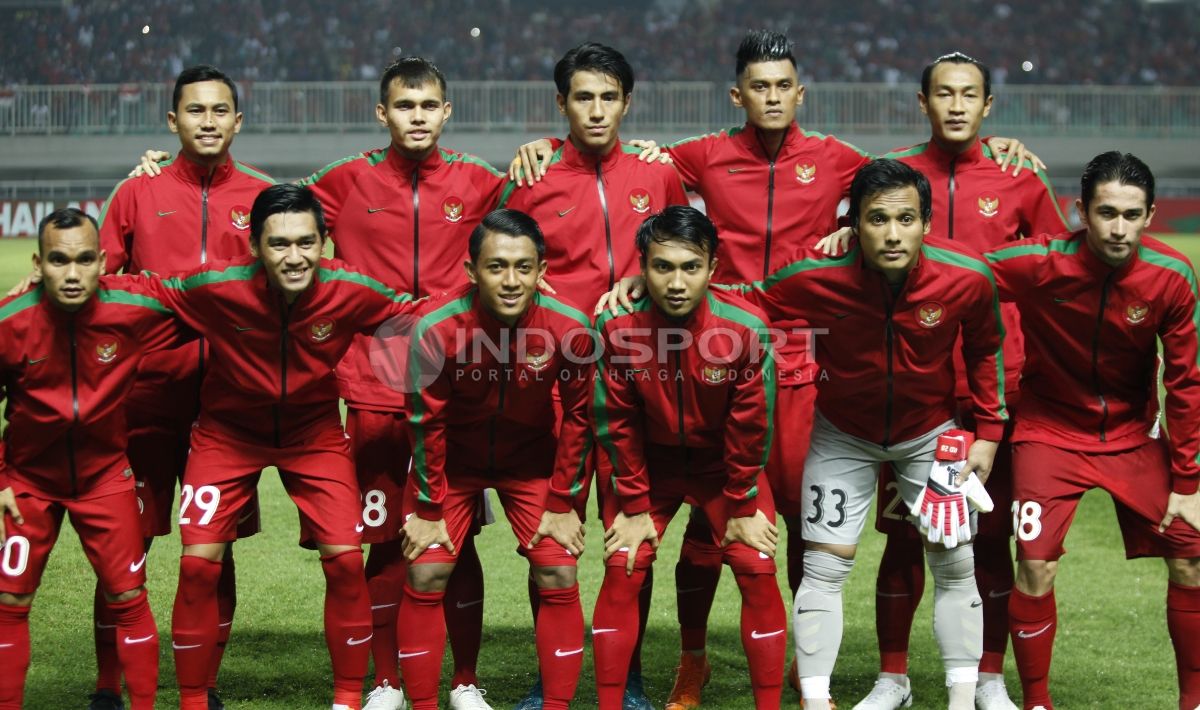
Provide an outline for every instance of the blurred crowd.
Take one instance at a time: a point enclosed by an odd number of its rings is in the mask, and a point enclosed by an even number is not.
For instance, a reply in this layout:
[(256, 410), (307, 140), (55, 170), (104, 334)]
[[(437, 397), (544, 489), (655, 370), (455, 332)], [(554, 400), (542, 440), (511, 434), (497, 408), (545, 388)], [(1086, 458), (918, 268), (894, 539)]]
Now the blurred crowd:
[(451, 80), (546, 80), (561, 52), (584, 40), (597, 40), (617, 47), (631, 60), (640, 80), (732, 80), (734, 48), (747, 28), (766, 27), (787, 32), (794, 41), (802, 78), (807, 82), (833, 81), (914, 82), (928, 59), (959, 49), (993, 66), (996, 83), (1143, 85), (1195, 85), (1190, 68), (1200, 49), (1200, 4), (1189, 0), (1076, 0), (1058, 3), (1029, 0), (614, 0), (597, 5), (536, 0), (206, 0), (67, 0), (63, 3), (5, 3), (0, 13), (6, 36), (0, 46), (0, 85), (170, 81), (184, 65), (213, 63), (240, 80), (371, 80), (396, 55), (419, 54), (435, 60)]

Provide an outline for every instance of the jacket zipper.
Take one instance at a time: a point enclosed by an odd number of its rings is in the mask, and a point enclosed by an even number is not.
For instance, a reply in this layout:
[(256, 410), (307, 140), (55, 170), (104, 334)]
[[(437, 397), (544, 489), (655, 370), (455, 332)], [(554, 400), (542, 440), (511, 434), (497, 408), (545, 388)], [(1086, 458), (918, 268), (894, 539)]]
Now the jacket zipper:
[(494, 474), (496, 434), (496, 424), (497, 420), (504, 410), (507, 380), (510, 376), (511, 370), (506, 364), (503, 368), (503, 375), (500, 381), (498, 403), (497, 410), (492, 416), (489, 421), (488, 471), (489, 475)]
[(679, 434), (679, 443), (684, 461), (687, 462), (690, 458), (687, 445), (685, 424), (683, 375), (682, 356), (680, 350), (675, 350), (676, 366), (676, 371), (675, 375), (676, 383), (676, 398)]
[[(773, 234), (773, 203), (774, 197), (776, 161), (783, 147), (782, 141), (778, 150), (769, 159), (768, 192), (768, 197), (765, 234), (763, 279), (766, 279), (770, 274), (770, 259)], [(766, 147), (762, 142), (761, 132), (758, 136), (760, 144), (766, 154)], [(788, 138), (785, 133), (784, 141)]]
[(948, 184), (948, 239), (954, 239), (954, 211), (956, 180), (955, 175), (957, 155), (950, 162), (949, 168), (950, 168)]
[(1102, 416), (1099, 429), (1101, 442), (1106, 442), (1106, 427), (1109, 410), (1106, 399), (1102, 392), (1100, 376), (1098, 365), (1098, 356), (1100, 344), (1100, 334), (1104, 319), (1107, 297), (1115, 271), (1106, 276), (1101, 292), (1096, 327), (1092, 347), (1092, 372), (1093, 384), (1102, 409)]
[(288, 325), (290, 318), (290, 306), (284, 303), (281, 308), (280, 347), (281, 382), (279, 403), (275, 406), (275, 426), (274, 439), (276, 448), (281, 448), (281, 427), (282, 411), (286, 404), (288, 359), (287, 351), (288, 343)]
[(412, 292), (416, 298), (420, 296), (419, 281), (419, 207), (420, 203), (418, 187), (419, 167), (413, 172), (412, 183), (413, 229), (413, 271)]
[(612, 243), (611, 229), (609, 213), (603, 180), (601, 162), (597, 160), (596, 167), (596, 183), (600, 204), (604, 218), (607, 255), (609, 270), (609, 277), (608, 286), (610, 290), (615, 282), (615, 266)]
[[(207, 263), (207, 234), (209, 191), (212, 180), (211, 176), (201, 178), (201, 235), (200, 262), (201, 266)], [(199, 371), (201, 376), (197, 385), (198, 389), (203, 380), (203, 374), (205, 366), (205, 339), (201, 336), (197, 340)]]
[(70, 481), (70, 497), (75, 498), (78, 493), (78, 475), (73, 434), (79, 422), (80, 409), (78, 396), (77, 375), (77, 347), (75, 329), (75, 320), (72, 316), (68, 321), (68, 332), (70, 343), (71, 392), (72, 396), (72, 422), (67, 431), (66, 442)]
[(884, 280), (886, 315), (885, 329), (887, 362), (886, 385), (885, 420), (884, 437), (881, 445), (885, 450), (889, 447), (893, 424), (894, 388), (894, 334), (893, 319), (895, 303), (890, 292), (890, 285)]

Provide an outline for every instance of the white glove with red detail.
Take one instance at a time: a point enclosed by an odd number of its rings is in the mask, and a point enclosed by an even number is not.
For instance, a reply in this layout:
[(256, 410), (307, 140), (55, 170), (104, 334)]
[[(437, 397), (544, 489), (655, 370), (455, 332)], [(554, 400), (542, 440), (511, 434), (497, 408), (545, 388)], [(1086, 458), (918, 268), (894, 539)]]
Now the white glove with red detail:
[(984, 486), (976, 476), (970, 474), (964, 481), (960, 473), (966, 466), (967, 453), (975, 438), (970, 432), (953, 429), (939, 436), (935, 452), (935, 457), (926, 486), (919, 494), (912, 510), (917, 519), (919, 530), (931, 543), (940, 544), (949, 549), (970, 541), (973, 535), (968, 505), (981, 512), (989, 512), (995, 507)]

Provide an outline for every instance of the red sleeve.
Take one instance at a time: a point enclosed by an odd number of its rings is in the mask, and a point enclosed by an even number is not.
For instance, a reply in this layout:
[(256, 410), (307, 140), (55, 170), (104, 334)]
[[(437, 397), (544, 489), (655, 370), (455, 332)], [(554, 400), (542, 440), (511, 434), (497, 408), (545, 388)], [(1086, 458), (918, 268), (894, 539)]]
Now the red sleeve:
[(1174, 297), (1159, 329), (1159, 335), (1162, 341), (1163, 381), (1166, 391), (1164, 412), (1168, 440), (1170, 444), (1172, 492), (1188, 495), (1196, 492), (1200, 483), (1200, 369), (1197, 364), (1200, 356), (1200, 334), (1197, 330), (1200, 308), (1195, 287), (1172, 275), (1178, 284), (1172, 291)]
[(120, 288), (129, 299), (131, 305), (137, 307), (139, 334), (138, 346), (143, 354), (159, 350), (173, 348), (195, 339), (198, 335), (176, 318), (173, 310), (159, 298), (160, 294), (151, 284), (157, 284), (159, 279), (149, 276), (136, 276), (131, 275), (112, 280), (111, 285)]
[[(407, 484), (414, 492), (415, 513), (423, 519), (436, 521), (442, 519), (447, 486), (445, 470), (446, 410), (452, 395), (452, 385), (447, 372), (453, 368), (447, 360), (446, 352), (453, 352), (441, 342), (441, 336), (430, 320), (423, 319), (416, 326), (410, 346), (407, 368), (408, 389), (417, 393), (406, 396), (406, 401), (411, 408), (409, 418), (412, 449), (412, 471)], [(425, 383), (433, 367), (439, 373), (432, 382)]]
[(843, 196), (848, 195), (850, 186), (856, 173), (864, 166), (873, 160), (874, 156), (849, 143), (830, 137), (829, 148), (832, 152), (835, 162), (837, 178), (841, 187)]
[(353, 186), (356, 171), (352, 166), (365, 155), (360, 153), (342, 159), (330, 164), (299, 181), (298, 184), (310, 188), (322, 204), (327, 228), (332, 236), (334, 232), (340, 209)]
[[(11, 485), (7, 471), (5, 442), (0, 438), (0, 490), (4, 490)], [(0, 385), (0, 401), (5, 400), (5, 391), (3, 385)]]
[(731, 517), (746, 517), (754, 515), (757, 510), (757, 481), (765, 466), (772, 439), (775, 402), (775, 362), (770, 346), (770, 335), (765, 324), (760, 328), (746, 331), (745, 352), (731, 398), (725, 435), (725, 458), (728, 477), (724, 490)]
[(1035, 243), (1022, 240), (1008, 246), (986, 252), (984, 256), (988, 262), (993, 274), (999, 299), (1006, 302), (1016, 302), (1021, 296), (1034, 294), (1040, 260), (1048, 256), (1048, 251), (1044, 243)]
[(573, 334), (568, 346), (571, 356), (565, 358), (566, 362), (558, 380), (563, 412), (562, 422), (559, 429), (555, 465), (546, 504), (547, 510), (558, 513), (568, 512), (586, 501), (592, 472), (588, 464), (593, 442), (588, 411), (593, 389), (594, 368), (591, 363), (595, 340), (592, 329), (581, 326)]
[(156, 301), (171, 312), (176, 319), (191, 329), (199, 333), (204, 333), (205, 323), (202, 310), (195, 303), (197, 294), (205, 289), (191, 286), (190, 278), (205, 273), (207, 269), (201, 268), (186, 275), (166, 278), (151, 274), (120, 276), (118, 282), (122, 287), (136, 292)]
[(1021, 213), (1021, 234), (1025, 237), (1034, 237), (1046, 234), (1058, 234), (1070, 230), (1065, 217), (1061, 209), (1049, 180), (1044, 172), (1038, 171), (1036, 180), (1030, 179), (1025, 190), (1026, 204)]
[(614, 358), (611, 337), (620, 338), (620, 327), (610, 328), (611, 321), (603, 320), (598, 325), (601, 335), (602, 356), (599, 361), (593, 394), (592, 413), (597, 442), (609, 459), (613, 467), (612, 479), (614, 490), (624, 514), (630, 516), (648, 511), (650, 507), (649, 478), (644, 458), (642, 407), (633, 378), (637, 373), (633, 373), (627, 364), (621, 364), (618, 358)]
[(976, 424), (976, 437), (990, 441), (1001, 441), (1008, 416), (1004, 397), (1002, 344), (1004, 333), (996, 287), (986, 266), (981, 264), (985, 273), (982, 277), (971, 278), (971, 286), (964, 296), (968, 301), (969, 309), (962, 323), (962, 350)]
[(666, 201), (668, 205), (683, 205), (685, 206), (690, 204), (686, 194), (686, 190), (678, 172), (674, 169), (670, 168), (668, 173), (664, 171), (665, 177)]
[(685, 139), (669, 145), (666, 148), (684, 184), (690, 189), (697, 190), (701, 185), (704, 172), (709, 162), (708, 158), (709, 150), (715, 139), (709, 135), (704, 135)]
[(106, 272), (112, 274), (120, 272), (128, 266), (134, 226), (136, 221), (136, 199), (133, 194), (136, 178), (127, 178), (116, 186), (102, 208), (98, 221), (99, 226), (100, 246), (106, 253)]
[(761, 281), (716, 286), (739, 294), (745, 300), (763, 312), (771, 321), (799, 319), (812, 300), (803, 281), (805, 273), (813, 266), (827, 260), (831, 262), (857, 259), (859, 251), (856, 246), (842, 256), (827, 259), (808, 247), (800, 253), (807, 255), (810, 251), (814, 256), (806, 256), (782, 267)]

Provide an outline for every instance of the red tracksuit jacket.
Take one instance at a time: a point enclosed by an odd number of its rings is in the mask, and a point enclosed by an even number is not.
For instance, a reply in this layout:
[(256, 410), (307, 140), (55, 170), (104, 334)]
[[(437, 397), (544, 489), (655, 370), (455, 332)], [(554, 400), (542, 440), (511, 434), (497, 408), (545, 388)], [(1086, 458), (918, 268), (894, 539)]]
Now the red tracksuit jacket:
[[(750, 124), (684, 140), (667, 147), (685, 184), (703, 197), (708, 215), (717, 227), (721, 236), (715, 280), (726, 283), (745, 282), (766, 278), (773, 270), (787, 263), (793, 255), (836, 229), (839, 202), (846, 196), (855, 173), (871, 159), (870, 155), (833, 137), (803, 130), (793, 121), (777, 154), (773, 157), (766, 152), (758, 129)], [(804, 337), (793, 337), (779, 349), (781, 384), (791, 381), (811, 383), (817, 369), (806, 354)], [(806, 326), (802, 319), (776, 324), (786, 329)]]
[[(134, 274), (147, 270), (162, 274), (183, 272), (212, 261), (221, 261), (249, 254), (249, 210), (260, 191), (275, 182), (260, 171), (230, 158), (211, 175), (181, 155), (163, 163), (163, 175), (153, 178), (142, 176), (126, 179), (116, 186), (103, 208), (99, 219), (101, 246), (107, 253), (106, 269), (111, 274), (122, 270)], [(175, 397), (186, 394), (171, 384), (184, 383), (201, 375), (206, 349), (203, 341), (172, 350), (155, 353), (144, 359), (129, 401), (142, 410), (177, 416), (180, 403)], [(196, 392), (186, 385), (188, 395), (194, 397)]]
[(177, 344), (188, 337), (176, 325), (169, 309), (139, 286), (116, 277), (102, 277), (98, 292), (79, 310), (70, 314), (44, 299), (42, 286), (0, 303), (0, 383), (8, 400), (5, 415), (7, 426), (0, 452), (0, 489), (10, 486), (50, 499), (100, 497), (133, 485), (125, 453), (127, 433), (124, 398), (146, 353)]
[(1173, 491), (1184, 494), (1195, 493), (1200, 479), (1200, 375), (1197, 325), (1200, 315), (1194, 269), (1185, 256), (1154, 238), (1143, 237), (1141, 246), (1129, 262), (1115, 269), (1100, 261), (1086, 245), (1086, 230), (1051, 237), (1047, 235), (988, 253), (1002, 298), (1014, 301), (1020, 309), (1027, 356), (1023, 377), (1027, 384), (1012, 440), (1035, 441), (1079, 451), (1103, 453), (1130, 449), (1147, 441), (1158, 411), (1157, 340), (1162, 339), (1165, 393), (1165, 426), (1170, 441)]
[[(752, 516), (757, 509), (756, 482), (765, 465), (772, 435), (775, 394), (775, 368), (765, 316), (733, 293), (712, 290), (683, 325), (667, 320), (648, 297), (636, 303), (633, 311), (614, 317), (607, 310), (597, 321), (603, 352), (593, 397), (593, 419), (597, 440), (614, 465), (613, 486), (626, 516), (642, 513), (650, 508), (650, 482), (647, 459), (688, 476), (719, 475), (727, 478), (724, 490), (733, 517)], [(672, 342), (680, 347), (664, 347), (658, 339), (676, 327), (690, 334)]]
[(814, 329), (817, 360), (822, 372), (818, 380), (817, 409), (842, 432), (886, 446), (922, 435), (955, 415), (955, 375), (951, 355), (960, 332), (979, 438), (1000, 441), (1006, 419), (1001, 343), (1003, 334), (994, 280), (988, 266), (970, 251), (950, 242), (927, 239), (901, 289), (895, 294), (881, 273), (867, 267), (857, 246), (839, 258), (825, 258), (810, 249), (810, 256), (780, 269), (765, 280), (735, 287), (773, 319), (787, 319), (802, 311)]
[[(506, 326), (480, 306), (475, 286), (467, 286), (422, 305), (412, 337), (412, 354), (408, 360), (411, 381), (420, 382), (419, 394), (409, 397), (414, 470), (407, 483), (417, 491), (416, 514), (430, 520), (441, 519), (448, 477), (456, 472), (476, 472), (499, 477), (551, 477), (547, 509), (566, 513), (586, 494), (590, 473), (587, 463), (591, 444), (586, 406), (592, 385), (594, 333), (582, 311), (539, 291), (529, 309), (513, 327)], [(557, 383), (564, 413), (556, 436), (552, 393)], [(430, 372), (428, 382), (418, 376)]]
[[(462, 265), (466, 258), (470, 233), (496, 204), (506, 181), (504, 175), (474, 156), (438, 148), (422, 162), (406, 159), (391, 146), (351, 156), (326, 167), (300, 182), (312, 188), (322, 203), (338, 257), (375, 278), (418, 297), (446, 292), (465, 282)], [(339, 390), (350, 406), (380, 411), (400, 411), (403, 407), (403, 394), (378, 381), (369, 358), (370, 342), (366, 336), (357, 338), (346, 358), (337, 367)], [(381, 359), (375, 365), (386, 367)]]
[(581, 302), (595, 301), (621, 278), (639, 272), (635, 238), (636, 230), (649, 215), (673, 204), (689, 204), (679, 176), (671, 166), (659, 163), (649, 164), (637, 160), (638, 149), (619, 144), (602, 158), (582, 153), (569, 140), (562, 143), (551, 157), (549, 171), (542, 180), (531, 187), (517, 188), (510, 182), (502, 195), (500, 205), (527, 213), (537, 221), (545, 236), (548, 270), (545, 279), (557, 291)]
[(340, 425), (337, 388), (333, 368), (344, 355), (356, 333), (372, 333), (389, 318), (407, 315), (414, 307), (410, 295), (397, 292), (340, 261), (322, 259), (311, 287), (289, 306), (280, 294), (269, 286), (262, 263), (251, 256), (199, 268), (181, 276), (164, 279), (141, 277), (154, 296), (174, 311), (177, 317), (209, 340), (213, 357), (201, 391), (200, 422), (233, 438), (281, 447), (303, 444), (313, 426)]
[[(933, 204), (930, 237), (949, 239), (965, 244), (980, 253), (1003, 246), (1007, 242), (1043, 234), (1059, 234), (1068, 228), (1053, 191), (1044, 173), (1032, 171), (1032, 165), (1015, 178), (999, 169), (988, 146), (979, 140), (960, 156), (949, 153), (932, 141), (893, 152), (884, 157), (897, 159), (922, 172), (931, 182)], [(1004, 303), (1001, 309), (1007, 336), (1004, 342), (1006, 388), (1010, 394), (1018, 389), (1025, 353), (1019, 318), (1015, 305)], [(969, 387), (964, 377), (959, 377), (958, 393), (961, 398), (969, 397)], [(956, 356), (955, 363), (961, 373), (963, 364), (960, 356)]]

